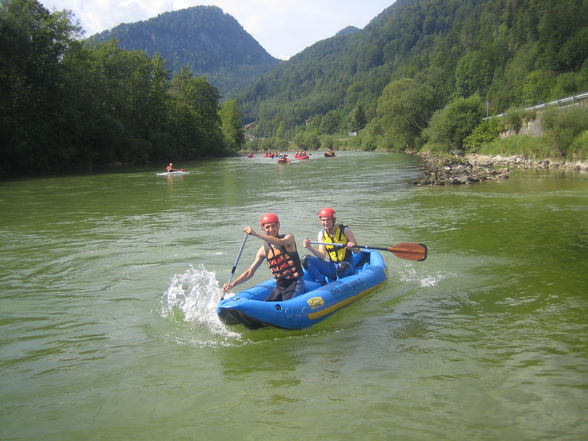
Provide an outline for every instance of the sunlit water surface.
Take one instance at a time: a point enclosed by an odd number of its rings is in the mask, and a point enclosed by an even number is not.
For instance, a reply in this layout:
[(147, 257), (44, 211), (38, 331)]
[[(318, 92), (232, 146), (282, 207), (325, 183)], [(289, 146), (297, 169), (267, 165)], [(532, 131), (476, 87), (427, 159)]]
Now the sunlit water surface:
[[(254, 440), (350, 440), (457, 441), (588, 440), (588, 176), (550, 172), (515, 172), (509, 181), (462, 187), (430, 188), (411, 185), (421, 172), (417, 158), (397, 154), (340, 152), (336, 158), (326, 159), (316, 152), (310, 159), (280, 166), (265, 158), (239, 158), (180, 164), (192, 173), (182, 177), (157, 177), (153, 169), (135, 169), (103, 174), (18, 180), (0, 183), (0, 397), (0, 440)], [(389, 246), (401, 242), (425, 242), (431, 251), (426, 262), (409, 262), (386, 254), (391, 277), (385, 286), (313, 328), (301, 331), (228, 329), (217, 320), (215, 307), (242, 242), (244, 225), (256, 226), (260, 214), (272, 210), (280, 215), (282, 231), (293, 233), (298, 240), (315, 237), (320, 226), (315, 213), (324, 206), (336, 207), (339, 221), (350, 225), (363, 245)], [(261, 242), (249, 239), (236, 272), (246, 269)], [(268, 268), (261, 268), (250, 284), (269, 278)]]

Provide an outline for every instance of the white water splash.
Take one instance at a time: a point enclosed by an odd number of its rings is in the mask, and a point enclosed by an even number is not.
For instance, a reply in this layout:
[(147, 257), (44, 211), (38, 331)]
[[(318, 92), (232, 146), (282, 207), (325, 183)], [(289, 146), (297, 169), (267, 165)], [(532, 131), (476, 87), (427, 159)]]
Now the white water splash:
[(450, 276), (442, 274), (438, 274), (436, 275), (431, 275), (424, 277), (420, 280), (420, 286), (423, 287), (434, 287), (438, 285), (440, 281), (441, 281)]
[(422, 276), (418, 275), (414, 268), (409, 266), (409, 267), (404, 268), (404, 272), (399, 272), (399, 277), (402, 282), (414, 282), (418, 283), (421, 287), (426, 288), (434, 287), (438, 285), (442, 280), (449, 278), (455, 277), (455, 274), (447, 273), (443, 273), (431, 274)]
[(192, 265), (185, 273), (174, 276), (161, 299), (161, 313), (163, 317), (179, 318), (186, 322), (195, 323), (202, 325), (209, 329), (212, 333), (226, 337), (240, 337), (240, 335), (227, 329), (219, 319), (216, 313), (216, 306), (223, 294), (214, 273), (206, 270), (204, 265), (200, 264), (195, 269)]

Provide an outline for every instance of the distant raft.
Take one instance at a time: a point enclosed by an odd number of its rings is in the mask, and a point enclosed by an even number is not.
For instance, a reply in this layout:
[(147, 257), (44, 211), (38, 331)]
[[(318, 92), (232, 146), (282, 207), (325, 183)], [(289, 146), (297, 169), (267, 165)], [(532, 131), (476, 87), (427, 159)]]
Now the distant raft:
[(322, 321), (337, 311), (371, 292), (385, 283), (388, 277), (388, 270), (381, 254), (377, 251), (372, 250), (353, 255), (354, 263), (357, 270), (356, 274), (332, 281), (325, 280), (326, 284), (322, 285), (311, 280), (307, 272), (304, 273), (306, 289), (305, 293), (289, 300), (274, 302), (268, 302), (264, 301), (275, 286), (275, 280), (271, 279), (238, 293), (233, 297), (221, 300), (218, 304), (216, 311), (221, 321), (228, 325), (242, 324), (250, 329), (256, 329), (267, 326), (291, 330), (304, 329)]
[(178, 170), (179, 171), (163, 172), (159, 172), (155, 174), (161, 176), (178, 175), (186, 175), (190, 173), (191, 172)]

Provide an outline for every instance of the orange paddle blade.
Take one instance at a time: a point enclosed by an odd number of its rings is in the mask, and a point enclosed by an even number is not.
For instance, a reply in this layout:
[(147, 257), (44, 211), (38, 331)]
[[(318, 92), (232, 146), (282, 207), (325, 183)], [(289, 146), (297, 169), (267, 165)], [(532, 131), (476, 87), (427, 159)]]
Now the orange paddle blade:
[(400, 258), (408, 260), (421, 261), (425, 260), (427, 256), (427, 249), (426, 245), (419, 243), (400, 243), (392, 247), (386, 249), (391, 252), (396, 256)]

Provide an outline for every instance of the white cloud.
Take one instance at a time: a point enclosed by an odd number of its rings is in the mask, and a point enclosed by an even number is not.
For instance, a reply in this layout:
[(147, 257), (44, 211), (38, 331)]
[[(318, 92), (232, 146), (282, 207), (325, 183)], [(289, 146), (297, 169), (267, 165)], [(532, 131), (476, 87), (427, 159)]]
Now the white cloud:
[(343, 28), (350, 25), (362, 28), (373, 18), (396, 0), (215, 0), (207, 1), (179, 0), (39, 0), (43, 5), (51, 10), (69, 9), (73, 12), (88, 36), (113, 27), (121, 23), (130, 23), (151, 18), (168, 11), (178, 10), (198, 5), (216, 5), (232, 16), (274, 57), (286, 59), (320, 40), (330, 37)]

